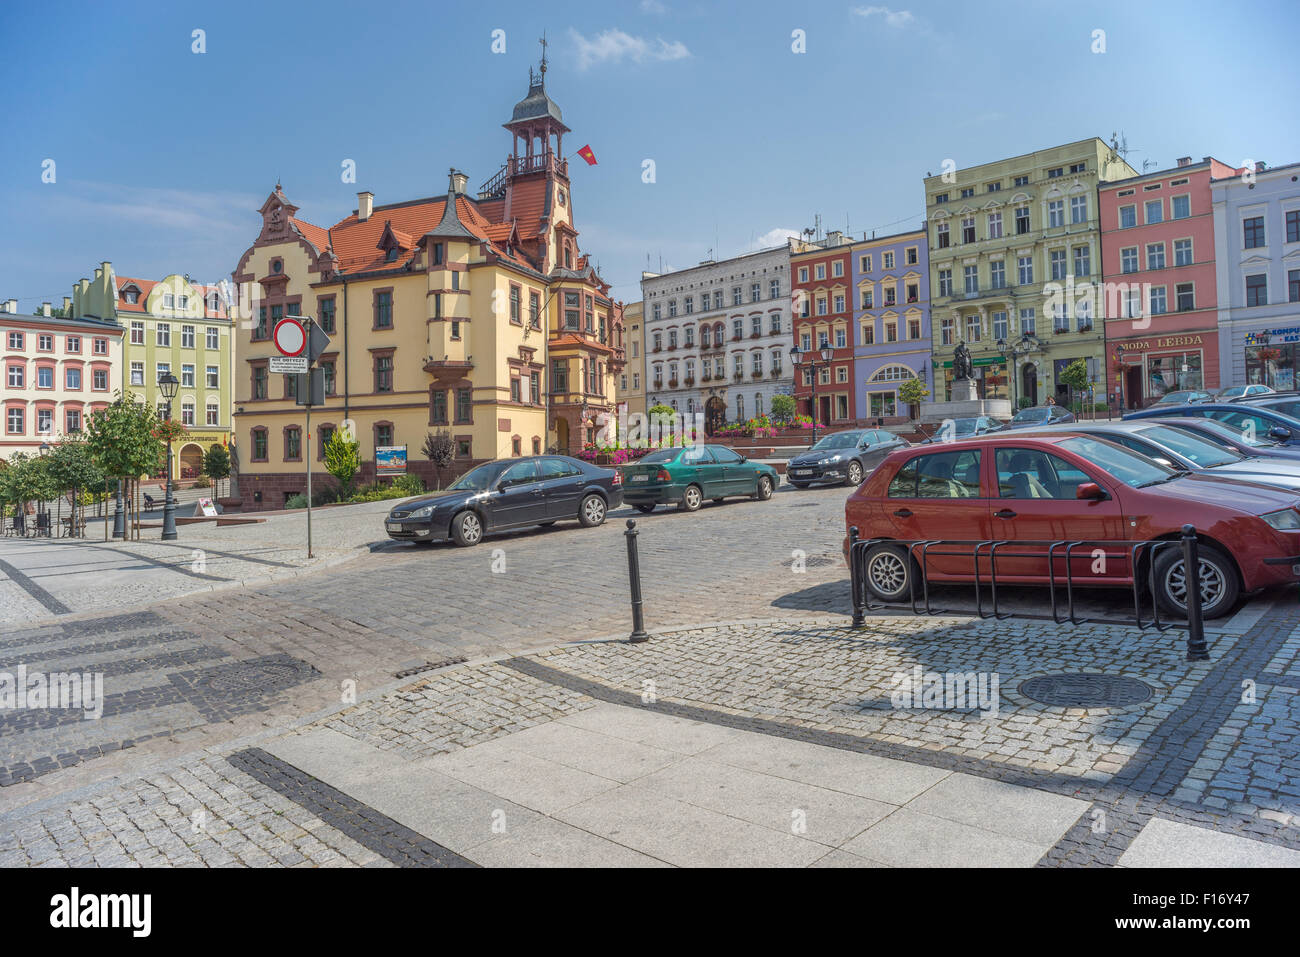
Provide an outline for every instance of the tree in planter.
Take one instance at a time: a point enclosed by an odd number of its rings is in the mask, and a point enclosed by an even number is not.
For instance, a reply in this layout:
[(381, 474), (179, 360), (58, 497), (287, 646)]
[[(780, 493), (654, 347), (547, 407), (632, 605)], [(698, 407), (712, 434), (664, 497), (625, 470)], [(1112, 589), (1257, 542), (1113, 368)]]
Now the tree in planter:
[[(138, 480), (140, 475), (155, 475), (162, 469), (165, 453), (165, 444), (157, 435), (161, 421), (155, 410), (120, 394), (108, 407), (94, 411), (86, 422), (86, 445), (92, 459), (105, 476), (128, 483)], [(132, 499), (128, 493), (124, 500), (129, 503)]]
[(354, 492), (354, 479), (361, 466), (359, 451), (359, 441), (347, 439), (342, 430), (335, 430), (325, 447), (324, 454), (326, 470), (340, 482), (339, 500), (344, 501)]
[(797, 408), (795, 399), (792, 395), (778, 394), (772, 396), (770, 404), (771, 419), (775, 422), (785, 425), (794, 417)]
[(436, 433), (428, 433), (423, 445), (422, 452), (434, 467), (437, 481), (437, 489), (441, 491), (441, 478), (443, 470), (451, 466), (455, 457), (455, 442), (446, 430), (442, 430)]
[(1089, 384), (1088, 372), (1086, 359), (1081, 357), (1075, 360), (1060, 373), (1060, 380), (1071, 390), (1070, 405), (1073, 406), (1073, 394), (1086, 391)]
[(923, 400), (931, 394), (919, 378), (912, 378), (903, 382), (898, 391), (899, 399), (912, 408), (919, 406)]
[[(229, 478), (231, 467), (231, 458), (228, 450), (223, 444), (214, 444), (208, 448), (203, 457), (203, 473), (215, 482)], [(229, 489), (227, 485), (227, 498), (229, 495)]]

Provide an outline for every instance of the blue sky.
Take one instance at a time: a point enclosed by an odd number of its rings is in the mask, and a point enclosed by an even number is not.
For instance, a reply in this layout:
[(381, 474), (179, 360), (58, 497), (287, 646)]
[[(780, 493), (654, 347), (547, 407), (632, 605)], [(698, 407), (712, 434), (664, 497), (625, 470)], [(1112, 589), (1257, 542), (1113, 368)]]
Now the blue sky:
[[(448, 166), (460, 167), (476, 185), (498, 170), (511, 144), (501, 124), (524, 93), (543, 29), (551, 40), (548, 88), (572, 130), (565, 152), (591, 143), (600, 165), (571, 164), (579, 239), (622, 299), (636, 300), (641, 269), (688, 267), (708, 255), (733, 256), (783, 229), (801, 230), (820, 212), (824, 227), (891, 232), (919, 225), (923, 210), (922, 177), (949, 157), (962, 167), (1094, 135), (1126, 134), (1134, 166), (1151, 159), (1164, 168), (1182, 155), (1279, 164), (1300, 160), (1300, 125), (1295, 122), (1294, 43), (1300, 12), (1295, 2), (1201, 3), (915, 2), (911, 0), (689, 3), (672, 0), (575, 3), (249, 3), (3, 4), (0, 14), (6, 54), (0, 61), (0, 171), (7, 228), (0, 232), (0, 298), (18, 298), (23, 312), (60, 298), (105, 258), (122, 274), (156, 278), (178, 271), (209, 282), (228, 275), (258, 231), (257, 209), (278, 178), (304, 218), (327, 226), (355, 208), (355, 192), (370, 188), (379, 204), (444, 193)], [(345, 159), (356, 161), (357, 183), (340, 180)], [(492, 53), (492, 31), (505, 30), (506, 53)], [(644, 159), (655, 160), (656, 183), (641, 182)], [(206, 53), (191, 52), (195, 29), (206, 31)], [(40, 181), (46, 159), (55, 160), (55, 183)], [(806, 53), (791, 52), (795, 29), (806, 35)], [(1091, 52), (1097, 29), (1105, 31), (1106, 53)]]

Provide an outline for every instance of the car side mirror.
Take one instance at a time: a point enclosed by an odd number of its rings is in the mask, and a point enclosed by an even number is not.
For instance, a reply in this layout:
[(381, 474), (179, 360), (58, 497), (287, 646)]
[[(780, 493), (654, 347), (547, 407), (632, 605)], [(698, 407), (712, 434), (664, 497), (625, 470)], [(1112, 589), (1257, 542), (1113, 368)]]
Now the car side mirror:
[(1076, 490), (1076, 498), (1082, 500), (1092, 500), (1103, 499), (1107, 497), (1105, 492), (1097, 483), (1091, 482), (1084, 482), (1079, 485)]
[(1166, 458), (1159, 456), (1152, 456), (1153, 460), (1159, 464), (1168, 468), (1173, 469), (1177, 467), (1172, 462)]
[(1289, 440), (1292, 436), (1292, 431), (1286, 427), (1280, 426), (1275, 426), (1270, 429), (1268, 434), (1272, 438), (1284, 441)]

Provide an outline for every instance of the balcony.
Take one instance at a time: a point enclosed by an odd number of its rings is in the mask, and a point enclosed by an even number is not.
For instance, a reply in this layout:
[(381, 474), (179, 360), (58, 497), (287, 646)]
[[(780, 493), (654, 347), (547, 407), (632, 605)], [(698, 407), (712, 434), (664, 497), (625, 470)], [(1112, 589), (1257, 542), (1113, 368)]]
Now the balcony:
[(663, 386), (663, 380), (658, 378), (653, 381), (653, 387), (656, 389), (661, 389)]
[(686, 387), (690, 387), (694, 385), (695, 381), (693, 377), (688, 377), (683, 378), (683, 385)]
[(678, 380), (674, 378), (669, 379), (667, 384), (669, 388), (676, 388), (678, 385)]
[(743, 380), (744, 376), (743, 371), (736, 371), (733, 376), (734, 381), (739, 382)]
[(461, 379), (468, 376), (474, 367), (472, 362), (461, 360), (439, 360), (427, 359), (423, 366), (424, 371), (434, 376), (435, 380)]

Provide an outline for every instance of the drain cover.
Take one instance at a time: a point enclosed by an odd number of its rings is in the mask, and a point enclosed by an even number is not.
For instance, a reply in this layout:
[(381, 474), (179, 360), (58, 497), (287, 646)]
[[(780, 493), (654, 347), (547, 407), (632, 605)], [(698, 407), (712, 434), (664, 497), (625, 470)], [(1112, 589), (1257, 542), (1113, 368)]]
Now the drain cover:
[[(837, 563), (839, 559), (823, 556), (811, 556), (802, 560), (803, 567), (820, 567), (832, 565)], [(783, 567), (793, 567), (795, 560), (791, 559), (780, 562)]]
[(1040, 676), (1023, 681), (1018, 688), (1020, 693), (1038, 702), (1055, 707), (1080, 708), (1124, 707), (1142, 703), (1149, 699), (1152, 693), (1151, 687), (1139, 680), (1127, 677), (1088, 673), (1065, 673)]
[(316, 670), (306, 663), (282, 656), (267, 656), (247, 662), (213, 668), (197, 675), (193, 683), (197, 687), (220, 693), (235, 693), (253, 691), (262, 692), (295, 685), (316, 676)]

